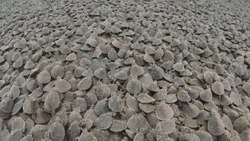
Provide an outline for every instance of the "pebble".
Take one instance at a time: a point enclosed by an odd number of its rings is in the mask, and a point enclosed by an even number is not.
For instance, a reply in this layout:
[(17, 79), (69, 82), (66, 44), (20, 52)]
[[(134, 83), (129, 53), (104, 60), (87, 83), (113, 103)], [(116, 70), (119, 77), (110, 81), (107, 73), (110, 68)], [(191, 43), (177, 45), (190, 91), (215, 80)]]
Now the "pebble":
[(86, 77), (84, 78), (77, 84), (77, 88), (80, 90), (86, 90), (90, 88), (92, 84), (92, 78), (90, 77)]
[(58, 92), (63, 93), (69, 91), (71, 88), (71, 84), (67, 81), (63, 79), (60, 78), (56, 80), (55, 84), (55, 88)]
[(165, 120), (170, 119), (174, 116), (174, 112), (171, 107), (167, 104), (163, 102), (162, 102), (157, 105), (156, 106), (155, 113), (156, 117), (160, 120)]
[(141, 82), (136, 79), (133, 79), (129, 80), (126, 86), (126, 90), (130, 93), (134, 95), (139, 94), (140, 93), (142, 88), (141, 87)]
[(225, 92), (223, 84), (219, 81), (217, 81), (213, 83), (211, 87), (212, 91), (216, 94), (219, 95), (224, 95)]
[(45, 84), (50, 82), (51, 78), (51, 77), (50, 73), (46, 70), (45, 70), (41, 72), (40, 72), (37, 77), (37, 79), (38, 83)]

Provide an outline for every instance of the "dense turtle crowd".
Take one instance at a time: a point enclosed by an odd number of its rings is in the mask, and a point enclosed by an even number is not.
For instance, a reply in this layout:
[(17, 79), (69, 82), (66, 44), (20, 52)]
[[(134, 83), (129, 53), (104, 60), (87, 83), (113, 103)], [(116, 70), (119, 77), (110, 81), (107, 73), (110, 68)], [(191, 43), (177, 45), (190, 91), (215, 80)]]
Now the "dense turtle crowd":
[(101, 0), (1, 0), (0, 9), (0, 141), (250, 141), (250, 12), (250, 0)]

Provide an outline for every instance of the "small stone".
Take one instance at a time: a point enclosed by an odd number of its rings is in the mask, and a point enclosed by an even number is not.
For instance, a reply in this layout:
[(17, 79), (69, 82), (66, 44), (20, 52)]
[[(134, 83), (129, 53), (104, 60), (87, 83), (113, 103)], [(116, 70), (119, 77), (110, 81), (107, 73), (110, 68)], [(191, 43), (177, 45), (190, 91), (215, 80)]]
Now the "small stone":
[(182, 134), (179, 136), (178, 137), (179, 141), (200, 141), (200, 138), (195, 134), (186, 133)]
[(216, 94), (219, 95), (223, 95), (225, 93), (223, 84), (219, 81), (217, 81), (213, 83), (211, 89), (212, 87), (212, 91)]
[(99, 117), (97, 119), (95, 123), (96, 128), (101, 129), (107, 129), (111, 126), (113, 119), (111, 114), (109, 113), (105, 113), (107, 114), (103, 114)]
[(64, 127), (61, 123), (55, 122), (53, 123), (52, 123), (48, 129), (49, 138), (54, 141), (63, 141), (65, 136), (65, 131)]
[(224, 132), (225, 131), (223, 121), (219, 118), (221, 117), (216, 116), (212, 116), (214, 117), (211, 117), (208, 121), (207, 127), (209, 132), (213, 135), (216, 136), (222, 135)]
[(71, 84), (67, 81), (63, 79), (60, 78), (56, 80), (55, 85), (55, 89), (59, 92), (63, 93), (69, 91), (71, 88)]
[(204, 77), (205, 81), (209, 84), (212, 84), (213, 82), (214, 77), (213, 79), (213, 73), (211, 71), (207, 71), (205, 72), (204, 73)]
[(200, 139), (200, 141), (213, 141), (213, 138), (211, 134), (205, 131), (200, 130), (196, 132), (197, 135)]
[(189, 95), (187, 91), (183, 90), (182, 90), (178, 92), (177, 93), (177, 97), (179, 101), (184, 102), (190, 102), (191, 101), (191, 97)]
[(80, 90), (86, 90), (90, 88), (92, 84), (92, 78), (90, 77), (86, 77), (84, 78), (77, 84), (77, 88)]
[(37, 77), (37, 81), (42, 84), (46, 84), (46, 83), (50, 82), (51, 78), (51, 75), (50, 74), (47, 70), (43, 70), (45, 71), (40, 72)]
[(50, 92), (49, 93), (46, 97), (44, 104), (44, 109), (48, 111), (53, 112), (59, 107), (61, 101), (60, 100), (59, 94), (56, 92), (52, 92), (54, 91)]
[(124, 70), (120, 70), (122, 71), (117, 72), (114, 76), (116, 79), (121, 80), (127, 80), (128, 76), (127, 72)]
[(103, 68), (98, 68), (98, 69), (94, 71), (94, 75), (98, 78), (100, 79), (104, 79), (106, 76), (106, 70)]
[(162, 79), (164, 76), (165, 72), (164, 71), (161, 67), (155, 66), (150, 70), (150, 73), (153, 79), (158, 80)]
[(203, 90), (200, 94), (201, 101), (202, 100), (206, 102), (211, 102), (212, 100), (212, 94), (211, 89), (205, 89), (207, 90)]
[(185, 69), (183, 63), (179, 62), (177, 64), (176, 62), (173, 66), (173, 69), (178, 72), (183, 72)]
[(156, 106), (155, 113), (156, 117), (160, 120), (164, 120), (171, 119), (174, 115), (174, 113), (171, 107), (167, 104), (163, 102), (161, 102), (157, 105)]
[(134, 95), (138, 94), (139, 93), (140, 93), (142, 88), (141, 87), (141, 82), (136, 79), (132, 79), (130, 80), (129, 80), (126, 86), (126, 90), (130, 93)]
[(66, 57), (67, 62), (68, 61), (74, 61), (78, 58), (77, 57), (75, 53), (72, 53), (70, 54)]
[(165, 134), (170, 134), (174, 132), (176, 130), (175, 123), (173, 120), (168, 120), (170, 119), (163, 121), (157, 123), (156, 128), (156, 130)]
[(121, 132), (127, 128), (127, 125), (125, 121), (119, 120), (113, 120), (112, 124), (109, 130), (113, 132)]
[(135, 114), (129, 118), (127, 122), (127, 124), (128, 128), (135, 132), (142, 132), (146, 131), (149, 127), (149, 125), (145, 117), (141, 114)]

